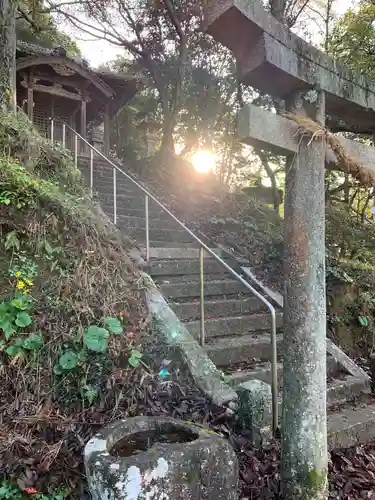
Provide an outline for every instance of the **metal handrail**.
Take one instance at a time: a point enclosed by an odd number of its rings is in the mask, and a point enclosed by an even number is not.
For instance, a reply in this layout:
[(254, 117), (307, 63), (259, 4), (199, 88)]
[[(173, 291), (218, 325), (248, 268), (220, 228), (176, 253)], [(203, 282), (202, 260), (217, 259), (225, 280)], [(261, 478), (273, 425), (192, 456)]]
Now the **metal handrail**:
[[(148, 208), (150, 199), (154, 202), (165, 212), (185, 231), (199, 244), (200, 252), (200, 307), (201, 313), (200, 324), (201, 328), (200, 335), (200, 341), (203, 346), (205, 341), (204, 322), (204, 251), (210, 255), (213, 259), (224, 267), (228, 272), (231, 275), (244, 286), (264, 304), (268, 309), (271, 315), (271, 340), (272, 352), (271, 367), (272, 381), (271, 385), (272, 391), (272, 405), (273, 427), (274, 435), (278, 427), (278, 395), (277, 362), (276, 311), (273, 305), (244, 279), (244, 278), (235, 271), (200, 239), (186, 226), (166, 207), (153, 195), (138, 182), (92, 145), (69, 125), (63, 123), (63, 143), (65, 146), (65, 139), (66, 127), (75, 134), (75, 148), (74, 155), (76, 167), (78, 160), (78, 139), (88, 146), (90, 150), (90, 190), (93, 191), (93, 153), (95, 153), (107, 162), (113, 168), (114, 190), (114, 198), (116, 197), (116, 177), (115, 173), (119, 172), (128, 179), (139, 189), (145, 194), (145, 215), (146, 237), (146, 259), (148, 262), (150, 255), (149, 228), (149, 212)], [(116, 225), (117, 217), (117, 207), (116, 200), (114, 199), (114, 222)], [(51, 139), (53, 136), (54, 120), (51, 120)]]

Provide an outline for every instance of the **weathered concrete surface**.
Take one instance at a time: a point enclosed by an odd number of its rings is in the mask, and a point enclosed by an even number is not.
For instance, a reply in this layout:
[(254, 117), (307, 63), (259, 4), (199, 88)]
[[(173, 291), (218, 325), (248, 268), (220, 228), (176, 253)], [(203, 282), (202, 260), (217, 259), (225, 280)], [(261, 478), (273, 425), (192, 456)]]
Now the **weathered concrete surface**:
[[(205, 349), (209, 356), (216, 365), (223, 367), (231, 364), (248, 361), (250, 359), (257, 359), (265, 361), (271, 359), (272, 352), (271, 347), (271, 338), (270, 334), (250, 334), (231, 337), (216, 338), (211, 341), (206, 343)], [(280, 358), (283, 352), (283, 335), (277, 334), (277, 353)]]
[(240, 110), (238, 118), (238, 138), (241, 142), (269, 150), (278, 155), (286, 155), (298, 152), (298, 142), (294, 136), (297, 130), (297, 126), (290, 120), (254, 105), (245, 104)]
[[(339, 136), (337, 136), (341, 144), (347, 153), (361, 165), (365, 167), (370, 170), (375, 170), (375, 147), (367, 145), (354, 140), (352, 140)], [(331, 149), (327, 148), (326, 163), (327, 167), (332, 168), (338, 168), (339, 162)]]
[[(271, 330), (271, 315), (267, 312), (262, 313), (258, 313), (246, 316), (236, 316), (210, 319), (206, 319), (205, 326), (206, 337), (209, 338), (222, 337), (234, 335), (241, 335), (252, 332), (260, 332), (264, 330)], [(199, 337), (200, 325), (199, 320), (191, 321), (185, 323), (190, 333), (197, 338)], [(281, 313), (276, 314), (276, 325), (278, 328), (282, 326), (283, 322)]]
[(327, 418), (328, 426), (328, 446), (330, 450), (340, 448), (347, 448), (363, 444), (375, 439), (375, 405), (363, 405), (359, 408), (353, 405), (342, 409), (338, 412), (330, 413)]
[[(198, 259), (191, 260), (187, 259), (182, 260), (161, 260), (150, 262), (149, 267), (150, 274), (154, 276), (164, 276), (191, 275), (199, 275), (200, 271), (200, 263)], [(208, 274), (213, 273), (226, 274), (227, 272), (220, 263), (211, 258), (205, 258), (204, 263), (204, 271)], [(227, 263), (230, 264), (227, 259)]]
[(329, 339), (326, 340), (327, 346), (327, 352), (336, 360), (337, 364), (341, 367), (348, 373), (354, 377), (361, 379), (368, 384), (370, 382), (370, 378), (362, 368), (361, 368), (351, 359), (336, 345)]
[(371, 391), (370, 382), (371, 381), (349, 375), (341, 379), (331, 380), (327, 385), (327, 406), (332, 406), (336, 404), (342, 404), (346, 402), (346, 401), (350, 401), (362, 394), (369, 394)]
[[(327, 113), (341, 118), (366, 131), (375, 128), (375, 84), (358, 73), (346, 69), (320, 51), (297, 36), (275, 19), (272, 15), (265, 11), (260, 1), (240, 0), (207, 0), (205, 22), (208, 32), (232, 50), (237, 57), (240, 73), (245, 82), (272, 94), (283, 97), (294, 90), (301, 90), (317, 86), (327, 92)], [(250, 73), (256, 70), (252, 77)], [(270, 68), (274, 69), (270, 75)]]
[[(88, 442), (85, 448), (84, 457), (86, 473), (90, 490), (94, 500), (178, 500), (182, 499), (233, 500), (237, 499), (238, 464), (236, 454), (228, 442), (208, 429), (169, 418), (157, 417), (136, 417), (116, 422), (104, 429)], [(162, 437), (173, 434), (183, 436), (182, 442), (162, 442)], [(143, 436), (141, 449), (129, 450), (129, 443), (136, 443)], [(127, 450), (122, 440), (126, 440), (128, 444)]]
[[(282, 422), (282, 475), (283, 493), (286, 500), (323, 499), (326, 492), (328, 464), (327, 459), (326, 386), (326, 303), (325, 280), (325, 201), (324, 180), (325, 140), (311, 141), (306, 137), (301, 139), (298, 155), (290, 159), (286, 166), (286, 190), (284, 240), (284, 278), (285, 282), (284, 305), (283, 409)], [(302, 116), (306, 115), (324, 125), (325, 112), (323, 91), (314, 103), (309, 102), (303, 93), (296, 94), (288, 109)]]
[(263, 381), (254, 379), (240, 384), (237, 388), (237, 392), (239, 399), (239, 406), (236, 415), (237, 422), (243, 428), (247, 429), (250, 433), (252, 444), (258, 448), (272, 437), (272, 395), (271, 386)]
[[(236, 314), (245, 314), (254, 313), (265, 308), (263, 304), (255, 297), (250, 296), (231, 299), (213, 300), (205, 300), (205, 314), (206, 318), (216, 318), (235, 315)], [(195, 301), (194, 302), (174, 303), (170, 303), (171, 308), (182, 321), (196, 319), (200, 319), (200, 306), (199, 302)]]
[(252, 271), (249, 267), (242, 266), (241, 271), (254, 283), (264, 292), (266, 296), (270, 298), (277, 306), (283, 309), (284, 302), (283, 297), (278, 291), (272, 290), (259, 280)]
[(148, 281), (145, 290), (146, 300), (148, 308), (154, 319), (157, 323), (158, 328), (165, 337), (168, 344), (177, 347), (180, 351), (184, 359), (197, 386), (206, 394), (211, 398), (213, 402), (220, 406), (225, 405), (237, 399), (237, 395), (227, 384), (223, 382), (221, 373), (216, 367), (186, 328), (179, 320), (172, 310), (168, 305), (150, 277), (143, 272), (144, 279)]
[[(271, 363), (268, 361), (261, 363), (257, 363), (253, 365), (251, 370), (242, 370), (231, 374), (229, 383), (233, 386), (239, 385), (240, 383), (255, 379), (264, 381), (268, 384), (271, 384)], [(331, 356), (327, 356), (327, 377), (334, 376), (338, 369), (338, 366), (335, 359)], [(282, 389), (283, 377), (283, 368), (282, 363), (278, 363), (278, 378), (279, 388)]]
[(287, 47), (282, 44), (266, 33), (263, 33), (257, 43), (250, 52), (247, 59), (239, 62), (239, 76), (243, 83), (250, 85), (274, 96), (284, 98), (294, 91), (299, 90), (308, 90), (317, 85), (320, 76), (317, 70), (318, 67), (313, 63), (303, 58)]
[[(170, 247), (161, 247), (156, 244), (156, 246), (150, 248), (150, 258), (155, 259), (164, 259), (162, 260), (171, 259), (193, 259), (199, 257), (199, 248), (192, 248)], [(220, 250), (214, 250), (216, 255), (221, 256)], [(206, 252), (207, 257), (211, 257)]]
[[(231, 279), (216, 280), (205, 282), (205, 296), (216, 296), (240, 294), (249, 294), (249, 292), (245, 286), (237, 280)], [(167, 297), (179, 298), (188, 297), (199, 297), (200, 284), (198, 280), (190, 283), (180, 283), (164, 284), (160, 287), (163, 294)]]
[[(276, 154), (284, 155), (297, 153), (300, 139), (297, 133), (298, 129), (298, 125), (294, 122), (284, 117), (262, 109), (256, 106), (247, 104), (241, 110), (239, 114), (239, 139), (243, 142), (251, 145), (260, 146), (269, 150)], [(336, 136), (348, 154), (360, 164), (367, 168), (375, 171), (375, 148), (340, 136)], [(339, 168), (339, 162), (330, 147), (327, 145), (325, 161), (328, 168)]]

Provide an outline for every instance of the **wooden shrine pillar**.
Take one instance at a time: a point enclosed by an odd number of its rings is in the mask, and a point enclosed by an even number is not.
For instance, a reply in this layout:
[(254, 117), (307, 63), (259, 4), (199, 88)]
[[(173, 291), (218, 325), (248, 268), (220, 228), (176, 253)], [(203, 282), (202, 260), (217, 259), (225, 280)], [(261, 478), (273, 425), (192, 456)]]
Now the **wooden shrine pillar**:
[(107, 157), (108, 156), (110, 148), (110, 106), (109, 102), (105, 104), (104, 121), (104, 153)]
[(28, 117), (32, 122), (33, 120), (33, 110), (34, 106), (33, 91), (33, 71), (31, 68), (28, 75), (27, 101), (27, 109)]
[[(82, 96), (81, 107), (80, 130), (81, 137), (82, 136), (85, 140), (87, 137), (87, 104), (85, 95)], [(82, 140), (81, 143), (82, 141), (81, 150), (84, 154), (87, 150), (87, 146)]]

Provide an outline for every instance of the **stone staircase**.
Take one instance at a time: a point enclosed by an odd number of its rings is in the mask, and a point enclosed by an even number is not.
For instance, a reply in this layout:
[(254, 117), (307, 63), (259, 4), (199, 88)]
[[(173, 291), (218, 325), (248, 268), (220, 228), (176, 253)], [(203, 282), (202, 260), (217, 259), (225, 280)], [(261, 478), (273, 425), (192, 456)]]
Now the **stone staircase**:
[[(205, 324), (206, 340), (204, 348), (211, 359), (224, 373), (229, 374), (229, 383), (234, 386), (256, 378), (271, 383), (270, 315), (260, 300), (250, 294), (247, 288), (232, 278), (220, 264), (208, 256), (204, 261), (205, 279)], [(200, 332), (199, 273), (199, 253), (198, 246), (188, 233), (184, 230), (154, 203), (150, 201), (149, 210), (151, 251), (148, 272), (179, 319), (184, 322), (190, 333), (198, 340)], [(330, 447), (349, 446), (375, 438), (375, 405), (370, 395), (370, 382), (363, 372), (336, 347), (333, 352), (327, 355), (327, 392), (329, 443)], [(117, 226), (138, 243), (141, 249), (145, 244), (145, 227), (144, 196), (139, 189), (118, 172), (116, 181), (117, 195)], [(103, 160), (96, 158), (94, 168), (94, 191), (107, 215), (113, 220), (113, 168)], [(282, 313), (279, 307), (277, 314), (278, 338), (278, 381), (282, 390)], [(86, 157), (79, 157), (79, 166), (85, 178), (89, 181), (89, 163)], [(233, 258), (220, 255), (236, 272), (241, 272), (240, 263)], [(221, 249), (213, 249), (220, 254)]]

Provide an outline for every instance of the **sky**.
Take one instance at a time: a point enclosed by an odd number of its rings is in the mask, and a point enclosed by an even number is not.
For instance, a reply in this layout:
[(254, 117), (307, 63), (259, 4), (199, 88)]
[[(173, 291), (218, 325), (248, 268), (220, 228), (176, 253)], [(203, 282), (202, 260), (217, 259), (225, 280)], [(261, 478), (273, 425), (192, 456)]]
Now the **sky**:
[[(89, 61), (92, 67), (97, 67), (109, 61), (116, 59), (116, 56), (123, 53), (122, 49), (114, 46), (102, 40), (99, 41), (95, 40), (83, 40), (78, 40), (77, 41), (82, 53), (83, 57)], [(348, 8), (357, 2), (357, 0), (336, 0), (334, 7), (335, 13), (339, 15), (343, 14)], [(64, 29), (72, 36), (77, 39), (77, 31), (73, 31), (67, 27)]]

